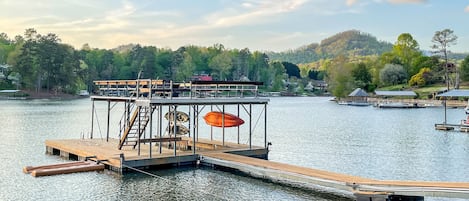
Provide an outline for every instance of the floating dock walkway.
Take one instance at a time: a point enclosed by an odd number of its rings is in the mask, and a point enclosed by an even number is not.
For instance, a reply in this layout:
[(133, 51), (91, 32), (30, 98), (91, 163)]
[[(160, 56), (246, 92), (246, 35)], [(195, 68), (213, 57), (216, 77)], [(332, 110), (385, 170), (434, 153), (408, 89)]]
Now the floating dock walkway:
[(439, 182), (417, 181), (395, 181), (377, 180), (348, 175), (292, 165), (238, 155), (218, 152), (219, 153), (202, 153), (201, 160), (202, 164), (220, 166), (237, 170), (258, 178), (267, 179), (276, 182), (316, 189), (316, 190), (356, 199), (361, 198), (364, 200), (387, 200), (392, 197), (398, 200), (423, 200), (424, 196), (441, 197), (460, 198), (469, 199), (469, 183), (457, 182)]

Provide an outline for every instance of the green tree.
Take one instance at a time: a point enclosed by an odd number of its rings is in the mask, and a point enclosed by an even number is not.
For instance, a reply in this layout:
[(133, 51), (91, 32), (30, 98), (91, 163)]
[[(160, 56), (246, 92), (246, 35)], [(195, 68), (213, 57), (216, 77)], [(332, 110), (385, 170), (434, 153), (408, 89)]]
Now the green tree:
[(192, 57), (188, 54), (190, 53), (185, 52), (183, 61), (180, 67), (176, 73), (176, 81), (189, 81), (193, 74), (195, 69), (195, 65), (193, 62)]
[(163, 78), (169, 78), (171, 65), (171, 60), (173, 56), (173, 52), (169, 49), (158, 49), (156, 53), (156, 67), (155, 65), (156, 72), (155, 76), (158, 78), (162, 79)]
[(424, 68), (430, 68), (432, 77), (426, 80), (426, 84), (431, 84), (439, 82), (443, 80), (444, 78), (444, 71), (442, 66), (439, 60), (436, 56), (432, 56), (430, 57), (421, 55), (421, 56), (413, 59), (411, 72), (415, 75), (415, 74), (419, 73), (420, 70)]
[(266, 81), (266, 77), (268, 74), (267, 72), (269, 64), (269, 57), (264, 53), (257, 51), (256, 51), (252, 53), (251, 58), (249, 73), (247, 76), (252, 80), (259, 81)]
[(191, 46), (186, 46), (185, 51), (191, 58), (192, 62), (193, 63), (195, 68), (192, 73), (196, 73), (194, 72), (201, 73), (208, 73), (210, 70), (208, 66), (208, 61), (207, 63), (208, 57), (208, 52), (207, 48), (203, 47)]
[(233, 78), (234, 80), (238, 80), (242, 77), (244, 76), (248, 76), (249, 72), (249, 62), (251, 55), (251, 54), (248, 48), (243, 48), (245, 49), (238, 50), (236, 49), (232, 51), (231, 50), (233, 59), (234, 57), (233, 64)]
[(179, 68), (183, 62), (184, 60), (184, 56), (185, 48), (182, 47), (180, 48), (172, 54), (171, 63), (171, 67), (168, 69), (170, 70), (169, 77), (172, 79), (176, 79), (176, 73)]
[(283, 88), (283, 81), (285, 77), (286, 72), (285, 68), (282, 64), (282, 63), (278, 61), (273, 61), (269, 66), (270, 78), (270, 82), (266, 83), (264, 83), (268, 86), (270, 85), (271, 87), (269, 88), (273, 91), (281, 91)]
[(366, 90), (367, 91), (373, 91), (374, 89), (373, 85), (372, 84), (372, 77), (365, 64), (361, 62), (351, 71), (353, 79), (354, 79), (356, 87), (358, 87)]
[(292, 63), (288, 62), (282, 62), (282, 63), (286, 70), (287, 75), (290, 77), (294, 77), (301, 78), (300, 71), (299, 67), (296, 65)]
[(55, 88), (63, 92), (71, 94), (77, 93), (76, 92), (81, 89), (87, 89), (82, 85), (84, 84), (81, 80), (79, 76), (80, 70), (80, 65), (79, 54), (75, 51), (73, 47), (64, 44), (60, 44), (60, 48), (63, 53), (64, 57), (63, 63), (60, 69), (59, 69)]
[[(447, 90), (449, 90), (449, 82), (448, 61), (448, 49), (451, 45), (455, 45), (457, 40), (457, 36), (455, 35), (454, 34), (453, 30), (447, 29), (445, 29), (441, 31), (436, 31), (431, 41), (435, 44), (432, 46), (432, 50), (433, 49), (443, 57), (445, 63), (444, 68), (445, 66), (445, 81), (447, 86)], [(459, 80), (457, 79), (455, 83), (455, 88), (459, 88)]]
[(461, 79), (465, 81), (469, 81), (469, 55), (465, 57), (461, 64)]
[(18, 72), (21, 77), (20, 85), (25, 89), (34, 89), (39, 92), (39, 87), (35, 81), (37, 77), (39, 66), (37, 61), (36, 52), (37, 46), (35, 38), (29, 38), (21, 47), (19, 53), (16, 58), (16, 61), (12, 61), (8, 63), (14, 63), (13, 67), (13, 71)]
[(353, 67), (352, 63), (348, 63), (346, 56), (338, 56), (329, 63), (327, 62), (325, 63), (326, 69), (326, 80), (328, 84), (329, 91), (331, 91), (333, 95), (340, 99), (347, 96), (349, 92), (353, 89), (354, 84), (353, 83), (353, 78), (351, 75), (351, 71)]
[(227, 52), (222, 52), (222, 53), (212, 58), (213, 59), (209, 61), (209, 67), (213, 70), (218, 73), (218, 79), (220, 80), (224, 80), (228, 78), (228, 75), (233, 66), (232, 65), (232, 59), (229, 53)]
[(421, 55), (421, 54), (419, 50), (419, 45), (417, 41), (413, 39), (412, 35), (408, 33), (404, 33), (400, 35), (399, 35), (396, 43), (394, 44), (392, 52), (397, 56), (399, 57), (405, 69), (408, 74), (412, 75), (410, 70), (412, 61), (415, 58)]
[(0, 33), (0, 64), (4, 64), (7, 63), (8, 56), (10, 53), (10, 52), (14, 51), (15, 47), (15, 45), (8, 37), (6, 33)]
[(386, 64), (384, 68), (380, 71), (380, 81), (386, 85), (393, 85), (400, 84), (406, 82), (407, 76), (407, 74), (405, 70), (402, 65), (392, 64)]

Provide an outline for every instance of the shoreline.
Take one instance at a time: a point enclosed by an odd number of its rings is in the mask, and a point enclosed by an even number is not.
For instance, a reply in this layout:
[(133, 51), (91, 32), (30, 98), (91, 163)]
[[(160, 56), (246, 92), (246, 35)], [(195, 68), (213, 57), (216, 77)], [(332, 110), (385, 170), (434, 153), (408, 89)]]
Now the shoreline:
[(41, 92), (38, 92), (26, 90), (22, 90), (14, 93), (0, 94), (0, 99), (19, 100), (32, 100), (41, 99), (62, 100), (70, 100), (83, 98), (87, 98), (90, 96), (83, 96), (70, 94), (62, 93)]

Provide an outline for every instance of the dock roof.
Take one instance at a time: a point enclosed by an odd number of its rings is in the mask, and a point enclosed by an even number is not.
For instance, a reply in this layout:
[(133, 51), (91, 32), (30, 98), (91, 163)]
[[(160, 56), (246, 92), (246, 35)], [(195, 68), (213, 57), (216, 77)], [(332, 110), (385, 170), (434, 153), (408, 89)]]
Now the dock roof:
[(375, 94), (378, 96), (417, 96), (417, 94), (413, 91), (375, 91)]
[(445, 92), (441, 94), (437, 95), (437, 97), (469, 97), (469, 90), (451, 90), (446, 92)]
[(368, 97), (368, 96), (367, 92), (360, 88), (357, 88), (347, 96), (352, 97)]

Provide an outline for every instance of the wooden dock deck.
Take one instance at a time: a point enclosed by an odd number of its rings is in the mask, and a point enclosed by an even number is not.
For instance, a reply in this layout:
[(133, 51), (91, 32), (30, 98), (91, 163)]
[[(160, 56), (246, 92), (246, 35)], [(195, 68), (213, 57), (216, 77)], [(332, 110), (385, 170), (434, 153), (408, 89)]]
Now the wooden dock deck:
[[(192, 147), (193, 143), (192, 138), (187, 137), (183, 137), (178, 142), (176, 152), (172, 147), (168, 147), (168, 142), (161, 147), (161, 154), (157, 143), (152, 143), (151, 152), (150, 157), (150, 144), (142, 144), (140, 148), (140, 155), (137, 149), (128, 148), (119, 150), (117, 147), (118, 139), (111, 138), (107, 141), (102, 139), (74, 139), (52, 140), (46, 140), (46, 153), (54, 155), (59, 155), (70, 160), (83, 160), (87, 159), (101, 162), (106, 165), (107, 169), (120, 172), (127, 167), (137, 168), (164, 165), (176, 165), (196, 163), (198, 160), (198, 155), (193, 153)], [(250, 150), (248, 145), (227, 142), (223, 143), (216, 140), (198, 139), (196, 145), (198, 153), (206, 153), (223, 151), (233, 153), (262, 158), (267, 158), (268, 150), (262, 147), (253, 146)]]
[(173, 149), (163, 148), (160, 155), (158, 146), (153, 143), (151, 158), (149, 154), (149, 145), (142, 146), (140, 156), (136, 149), (120, 150), (116, 147), (117, 139), (111, 139), (107, 142), (101, 139), (80, 139), (46, 140), (47, 153), (57, 155), (74, 160), (92, 159), (106, 165), (106, 169), (121, 172), (128, 167), (135, 168), (142, 168), (163, 165), (176, 165), (195, 164), (199, 163), (211, 166), (220, 166), (244, 172), (252, 176), (290, 185), (303, 187), (355, 199), (359, 196), (364, 196), (371, 199), (377, 196), (384, 199), (390, 196), (423, 196), (458, 198), (469, 199), (469, 182), (441, 182), (419, 181), (398, 181), (378, 180), (327, 171), (270, 161), (253, 157), (266, 156), (268, 151), (262, 147), (254, 147), (250, 150), (247, 145), (226, 142), (224, 147), (220, 141), (198, 140), (197, 145), (199, 149), (195, 155), (189, 148), (192, 144), (191, 138), (184, 137), (178, 145), (186, 149), (176, 150), (176, 156)]
[(219, 153), (203, 153), (201, 159), (203, 164), (223, 166), (244, 172), (252, 176), (271, 180), (275, 182), (285, 183), (289, 185), (298, 185), (332, 193), (341, 196), (355, 198), (360, 195), (366, 195), (372, 200), (370, 195), (376, 195), (391, 196), (395, 195), (406, 196), (415, 196), (422, 197), (426, 196), (439, 197), (462, 198), (469, 199), (469, 182), (441, 182), (419, 181), (398, 181), (378, 180), (314, 169), (265, 160), (248, 157), (233, 154), (217, 152)]

